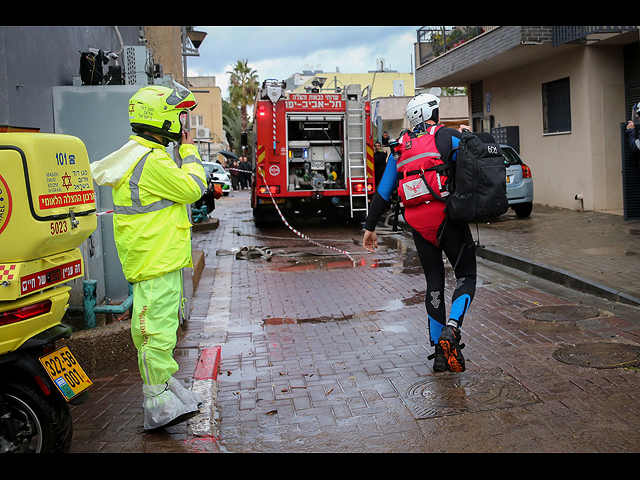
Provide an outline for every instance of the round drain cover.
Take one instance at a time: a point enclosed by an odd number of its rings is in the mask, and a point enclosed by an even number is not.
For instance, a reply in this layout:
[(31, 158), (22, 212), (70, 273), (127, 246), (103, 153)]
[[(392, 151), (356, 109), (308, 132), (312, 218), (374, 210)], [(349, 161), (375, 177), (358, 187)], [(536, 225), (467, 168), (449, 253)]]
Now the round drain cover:
[(566, 347), (556, 350), (553, 355), (555, 359), (563, 363), (580, 366), (605, 369), (610, 368), (617, 368), (640, 365), (640, 346), (627, 344), (611, 343), (591, 343)]
[(412, 383), (407, 383), (403, 380), (394, 385), (415, 418), (420, 419), (480, 412), (533, 404), (540, 402), (537, 398), (516, 380), (498, 369), (470, 371), (463, 373), (441, 373), (422, 378)]
[(593, 308), (575, 305), (560, 305), (558, 306), (549, 306), (532, 308), (524, 311), (523, 316), (529, 319), (541, 321), (547, 321), (551, 322), (556, 321), (560, 322), (569, 321), (575, 321), (588, 319), (600, 316), (600, 311)]

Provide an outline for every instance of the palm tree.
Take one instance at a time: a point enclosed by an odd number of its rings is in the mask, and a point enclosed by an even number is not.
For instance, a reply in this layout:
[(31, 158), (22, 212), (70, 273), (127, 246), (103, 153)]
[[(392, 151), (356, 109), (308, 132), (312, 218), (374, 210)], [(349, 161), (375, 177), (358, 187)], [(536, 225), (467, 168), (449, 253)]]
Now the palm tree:
[(230, 75), (229, 88), (230, 103), (235, 107), (240, 107), (241, 119), (241, 127), (242, 131), (246, 131), (248, 122), (247, 115), (247, 106), (253, 105), (257, 94), (259, 85), (257, 73), (247, 65), (248, 59), (238, 60), (232, 71), (227, 71)]

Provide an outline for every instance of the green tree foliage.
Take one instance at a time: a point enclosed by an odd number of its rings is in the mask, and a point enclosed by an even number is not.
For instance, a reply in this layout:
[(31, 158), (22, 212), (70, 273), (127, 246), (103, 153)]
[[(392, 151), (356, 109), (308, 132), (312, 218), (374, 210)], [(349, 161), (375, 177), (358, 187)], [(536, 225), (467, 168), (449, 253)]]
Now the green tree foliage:
[(248, 123), (247, 107), (253, 105), (257, 94), (259, 85), (257, 72), (251, 69), (247, 64), (248, 60), (243, 59), (237, 61), (232, 71), (226, 72), (230, 74), (229, 85), (229, 92), (230, 102), (232, 106), (240, 108), (241, 127), (241, 131), (246, 131)]

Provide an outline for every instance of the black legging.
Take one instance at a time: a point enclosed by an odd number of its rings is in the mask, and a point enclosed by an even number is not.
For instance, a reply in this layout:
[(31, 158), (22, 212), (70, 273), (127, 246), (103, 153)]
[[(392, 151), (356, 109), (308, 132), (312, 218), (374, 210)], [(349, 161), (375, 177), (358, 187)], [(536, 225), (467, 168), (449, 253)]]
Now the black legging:
[(457, 285), (452, 296), (452, 304), (449, 318), (457, 321), (460, 327), (475, 294), (477, 270), (476, 265), (475, 251), (469, 225), (456, 223), (447, 218), (442, 228), (440, 242), (441, 248), (437, 247), (422, 237), (417, 231), (413, 229), (413, 236), (419, 258), (422, 265), (427, 283), (426, 308), (429, 319), (429, 329), (432, 347), (437, 343), (442, 329), (447, 321), (444, 298), (445, 282), (445, 268), (442, 256), (442, 250), (454, 268)]

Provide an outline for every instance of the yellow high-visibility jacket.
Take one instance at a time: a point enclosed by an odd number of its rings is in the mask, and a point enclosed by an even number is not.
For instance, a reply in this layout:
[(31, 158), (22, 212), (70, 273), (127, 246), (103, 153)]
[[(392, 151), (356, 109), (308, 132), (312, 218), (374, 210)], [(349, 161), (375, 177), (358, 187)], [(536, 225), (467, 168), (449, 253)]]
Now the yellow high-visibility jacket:
[(115, 242), (125, 277), (129, 282), (134, 283), (151, 279), (182, 268), (192, 266), (190, 224), (186, 206), (199, 200), (206, 190), (206, 177), (197, 147), (189, 144), (181, 145), (179, 151), (183, 167), (178, 167), (162, 145), (133, 134), (129, 142), (120, 149), (101, 160), (91, 164), (92, 175), (98, 185), (108, 185), (112, 187), (114, 210), (113, 220)]

